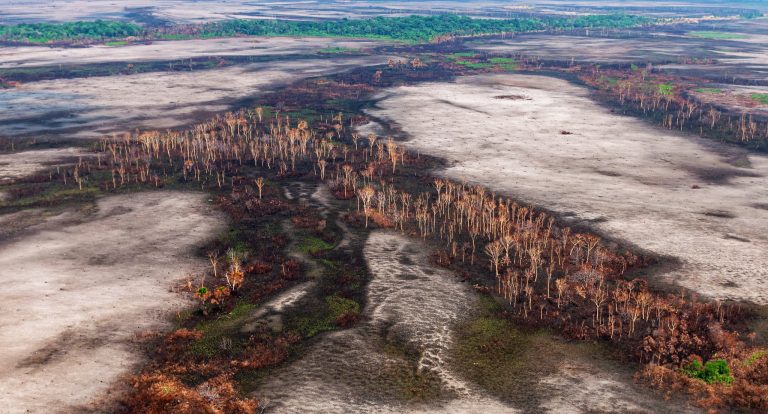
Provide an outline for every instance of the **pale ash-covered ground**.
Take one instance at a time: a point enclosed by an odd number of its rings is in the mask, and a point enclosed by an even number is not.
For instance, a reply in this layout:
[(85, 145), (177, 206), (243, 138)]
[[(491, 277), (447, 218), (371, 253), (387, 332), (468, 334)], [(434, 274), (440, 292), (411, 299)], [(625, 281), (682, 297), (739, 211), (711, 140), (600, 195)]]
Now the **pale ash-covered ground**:
[(50, 80), (24, 84), (20, 88), (0, 90), (0, 134), (8, 136), (38, 135), (72, 138), (100, 138), (106, 135), (140, 129), (160, 129), (186, 126), (237, 106), (240, 100), (257, 96), (280, 86), (300, 79), (331, 74), (361, 66), (387, 63), (388, 56), (364, 56), (360, 57), (332, 57), (291, 61), (282, 60), (189, 72), (160, 72), (84, 78)]
[[(485, 185), (492, 189), (552, 210), (573, 220), (590, 223), (599, 230), (657, 254), (677, 258), (681, 265), (660, 275), (665, 280), (715, 298), (733, 298), (768, 305), (768, 157), (651, 126), (643, 121), (615, 114), (588, 99), (588, 90), (551, 77), (516, 75), (490, 75), (461, 78), (453, 83), (433, 83), (390, 89), (380, 94), (378, 107), (369, 111), (374, 116), (397, 123), (409, 138), (406, 144), (410, 149), (446, 158), (451, 164), (441, 174), (459, 180)], [(503, 95), (523, 95), (531, 100), (495, 99)], [(561, 135), (561, 130), (571, 131), (574, 135)]]
[(383, 43), (373, 41), (348, 39), (281, 37), (242, 37), (236, 38), (201, 39), (172, 41), (161, 41), (148, 44), (138, 44), (118, 46), (97, 45), (79, 48), (38, 46), (0, 47), (0, 68), (11, 68), (77, 64), (77, 65), (118, 62), (133, 63), (145, 61), (160, 61), (177, 60), (213, 56), (253, 56), (301, 54), (313, 54), (326, 48), (366, 49)]
[(69, 163), (76, 162), (79, 157), (88, 156), (82, 149), (76, 148), (63, 148), (61, 149), (33, 150), (7, 154), (0, 153), (0, 184), (8, 183), (14, 180), (43, 170), (53, 164), (62, 165), (68, 165)]
[[(134, 369), (141, 359), (135, 343), (137, 333), (167, 328), (171, 313), (190, 304), (171, 288), (181, 284), (188, 274), (200, 270), (206, 263), (194, 257), (194, 249), (223, 228), (223, 218), (208, 207), (203, 194), (165, 191), (112, 196), (98, 200), (95, 211), (69, 211), (53, 217), (34, 219), (35, 224), (0, 244), (0, 284), (14, 287), (4, 295), (0, 320), (0, 405), (4, 413), (82, 412), (79, 405), (107, 397), (106, 392), (120, 376)], [(5, 225), (7, 216), (0, 215), (0, 225)], [(17, 214), (8, 220), (17, 221), (23, 218)]]

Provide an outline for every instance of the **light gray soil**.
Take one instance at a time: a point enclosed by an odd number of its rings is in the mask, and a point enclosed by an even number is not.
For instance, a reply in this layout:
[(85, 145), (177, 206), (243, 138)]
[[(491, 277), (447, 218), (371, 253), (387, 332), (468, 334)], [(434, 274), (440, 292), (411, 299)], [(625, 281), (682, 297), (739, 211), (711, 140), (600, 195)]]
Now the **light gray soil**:
[[(609, 235), (620, 238), (654, 253), (679, 259), (681, 266), (660, 276), (666, 281), (714, 298), (744, 300), (768, 305), (768, 208), (768, 157), (657, 128), (634, 118), (617, 115), (589, 100), (587, 89), (550, 77), (515, 75), (463, 77), (454, 83), (432, 83), (391, 89), (381, 94), (378, 106), (370, 114), (398, 124), (410, 139), (405, 144), (408, 148), (447, 159), (452, 164), (440, 173), (455, 179), (476, 183), (552, 210), (579, 223), (591, 225)], [(503, 95), (523, 95), (531, 100), (495, 99)]]
[(200, 270), (206, 264), (194, 256), (193, 249), (223, 228), (224, 220), (206, 205), (204, 194), (164, 191), (112, 196), (98, 200), (95, 213), (71, 212), (47, 218), (0, 245), (0, 283), (10, 289), (4, 296), (0, 318), (0, 405), (3, 413), (28, 413), (79, 412), (77, 407), (93, 399), (107, 398), (106, 391), (120, 376), (133, 370), (141, 361), (136, 345), (137, 335), (167, 328), (171, 314), (190, 304), (173, 288), (181, 285), (186, 277)]
[(85, 157), (90, 156), (79, 148), (64, 148), (62, 149), (35, 150), (6, 154), (0, 154), (0, 184), (7, 183), (19, 178), (30, 175), (50, 167), (52, 165), (68, 165), (76, 162), (79, 157)]
[(294, 61), (284, 60), (189, 72), (166, 72), (43, 81), (26, 84), (17, 89), (0, 90), (0, 134), (9, 136), (32, 135), (45, 135), (74, 138), (100, 138), (111, 134), (140, 129), (158, 129), (180, 127), (209, 118), (213, 115), (233, 108), (240, 100), (257, 96), (285, 84), (304, 78), (326, 75), (361, 66), (383, 64), (387, 62), (388, 56), (334, 57)]
[(67, 65), (79, 65), (117, 62), (134, 63), (146, 61), (168, 61), (213, 56), (271, 56), (297, 54), (313, 54), (326, 48), (366, 49), (383, 43), (382, 42), (348, 39), (276, 37), (248, 37), (242, 38), (202, 39), (173, 41), (161, 41), (150, 44), (138, 44), (115, 47), (103, 45), (97, 45), (81, 48), (72, 48), (41, 46), (0, 47), (0, 68), (10, 68)]

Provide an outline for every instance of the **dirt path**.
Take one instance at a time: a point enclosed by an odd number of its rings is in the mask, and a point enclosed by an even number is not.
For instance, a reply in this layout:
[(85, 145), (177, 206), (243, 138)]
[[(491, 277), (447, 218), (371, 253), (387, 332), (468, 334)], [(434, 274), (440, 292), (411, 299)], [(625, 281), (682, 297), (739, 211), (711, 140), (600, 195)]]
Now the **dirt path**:
[(187, 304), (172, 287), (187, 275), (205, 264), (193, 256), (193, 249), (224, 227), (223, 218), (208, 207), (202, 194), (178, 192), (147, 192), (103, 198), (98, 201), (96, 213), (74, 217), (72, 213), (51, 218), (0, 246), (0, 283), (10, 288), (0, 306), (0, 405), (4, 413), (78, 412), (77, 406), (103, 396), (113, 381), (133, 368), (140, 358), (134, 346), (135, 334), (166, 327), (171, 312), (179, 310)]
[(461, 78), (454, 83), (432, 83), (386, 90), (372, 115), (398, 124), (409, 138), (406, 144), (410, 149), (445, 158), (452, 164), (441, 173), (451, 178), (476, 183), (557, 212), (576, 223), (589, 224), (611, 236), (621, 238), (648, 251), (678, 259), (682, 266), (662, 275), (663, 279), (715, 298), (729, 298), (768, 304), (768, 194), (768, 157), (655, 127), (631, 117), (617, 115), (589, 100), (588, 90), (555, 78), (519, 75), (489, 75)]

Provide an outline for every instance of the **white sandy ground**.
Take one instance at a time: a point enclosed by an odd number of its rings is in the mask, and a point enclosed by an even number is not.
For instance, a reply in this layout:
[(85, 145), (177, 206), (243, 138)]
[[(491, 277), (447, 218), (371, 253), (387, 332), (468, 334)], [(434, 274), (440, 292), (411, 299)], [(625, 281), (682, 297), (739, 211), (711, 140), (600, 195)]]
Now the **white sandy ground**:
[[(67, 163), (76, 162), (78, 157), (88, 156), (88, 154), (77, 148), (62, 148), (60, 149), (35, 150), (6, 154), (0, 154), (0, 184), (6, 183), (25, 176), (31, 175), (52, 165), (57, 164), (65, 165)], [(2, 198), (0, 195), (0, 202)]]
[[(768, 303), (768, 157), (686, 135), (660, 129), (634, 118), (617, 115), (589, 100), (588, 90), (555, 78), (519, 75), (492, 75), (461, 78), (454, 83), (432, 83), (391, 89), (381, 94), (378, 108), (369, 111), (372, 115), (396, 122), (410, 138), (405, 144), (410, 149), (442, 157), (452, 164), (439, 174), (477, 184), (572, 217), (574, 221), (586, 221), (612, 237), (623, 239), (651, 252), (680, 259), (680, 268), (661, 274), (663, 280), (680, 285), (710, 297), (752, 301), (761, 305)], [(530, 100), (494, 99), (501, 95), (526, 95)], [(560, 135), (561, 130), (571, 131), (574, 135)]]
[(31, 135), (55, 135), (61, 137), (94, 138), (135, 129), (160, 129), (184, 126), (229, 109), (240, 100), (268, 92), (278, 86), (304, 78), (331, 74), (361, 66), (387, 63), (388, 56), (342, 57), (292, 61), (284, 60), (242, 65), (192, 72), (167, 72), (44, 81), (26, 84), (17, 89), (0, 90), (0, 133), (8, 136)]
[[(466, 284), (459, 282), (449, 271), (431, 266), (426, 259), (426, 252), (420, 242), (389, 231), (374, 231), (367, 240), (363, 251), (372, 276), (367, 292), (367, 304), (362, 322), (352, 329), (326, 334), (298, 360), (273, 372), (255, 395), (267, 404), (267, 412), (286, 413), (513, 413), (522, 411), (485, 394), (482, 390), (461, 378), (450, 366), (448, 353), (454, 342), (453, 327), (470, 313), (477, 297)], [(548, 397), (540, 411), (553, 413), (608, 411), (621, 410), (625, 412), (654, 412), (655, 401), (633, 390), (630, 378), (593, 367), (576, 357), (562, 363), (562, 370), (542, 379), (540, 385)], [(408, 361), (394, 353), (384, 351), (384, 342), (400, 342), (419, 353), (417, 372), (435, 375), (448, 398), (429, 403), (404, 403), (397, 398), (397, 375), (413, 369)]]
[(44, 66), (122, 62), (126, 64), (148, 61), (167, 61), (214, 56), (253, 56), (303, 54), (314, 54), (325, 48), (367, 49), (384, 43), (365, 40), (320, 38), (276, 37), (248, 37), (240, 38), (202, 39), (174, 41), (161, 41), (150, 44), (138, 44), (115, 47), (100, 45), (78, 48), (39, 46), (0, 47), (0, 68), (36, 67)]
[(79, 412), (77, 406), (95, 398), (103, 398), (110, 385), (121, 375), (130, 372), (141, 360), (134, 343), (136, 333), (167, 328), (171, 313), (190, 304), (171, 288), (206, 264), (193, 256), (192, 250), (223, 228), (223, 218), (208, 207), (203, 194), (165, 191), (112, 196), (98, 200), (96, 211), (89, 214), (71, 212), (51, 218), (0, 245), (0, 283), (8, 288), (0, 308), (0, 410), (4, 413), (28, 413)]

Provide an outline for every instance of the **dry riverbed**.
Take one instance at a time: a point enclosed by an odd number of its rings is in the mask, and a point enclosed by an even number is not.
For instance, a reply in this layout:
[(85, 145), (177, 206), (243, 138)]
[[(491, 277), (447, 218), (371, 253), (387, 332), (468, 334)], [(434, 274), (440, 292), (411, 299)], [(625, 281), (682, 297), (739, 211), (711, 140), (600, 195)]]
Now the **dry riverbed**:
[[(5, 286), (14, 286), (5, 296), (0, 314), (0, 350), (0, 405), (6, 413), (80, 412), (93, 399), (107, 398), (106, 391), (120, 376), (133, 370), (142, 360), (136, 344), (138, 334), (167, 328), (172, 314), (189, 304), (173, 288), (180, 285), (187, 275), (206, 265), (194, 256), (194, 249), (223, 228), (224, 220), (207, 205), (204, 194), (163, 191), (111, 196), (100, 199), (93, 208), (30, 220), (34, 224), (0, 243), (0, 282)], [(10, 217), (16, 221), (30, 215), (43, 213), (32, 209)], [(0, 216), (0, 224), (4, 223), (6, 216)]]
[[(474, 355), (479, 351), (460, 338), (462, 324), (471, 322), (479, 303), (479, 296), (447, 270), (434, 267), (427, 262), (427, 251), (420, 242), (389, 231), (373, 231), (365, 242), (364, 254), (372, 276), (367, 288), (364, 319), (352, 329), (327, 333), (307, 349), (301, 358), (273, 371), (254, 395), (266, 405), (266, 412), (283, 413), (314, 413), (343, 412), (370, 413), (496, 413), (541, 412), (566, 413), (615, 411), (649, 413), (671, 407), (677, 412), (686, 412), (688, 408), (675, 402), (664, 402), (658, 397), (634, 389), (629, 371), (610, 362), (593, 360), (575, 344), (559, 342), (545, 334), (529, 341), (510, 324), (502, 335), (522, 336), (519, 349), (510, 349), (510, 372), (485, 372), (486, 375), (499, 375), (503, 384), (491, 391), (470, 380), (460, 366), (473, 366), (475, 359), (457, 361), (456, 347), (467, 349)], [(520, 378), (519, 382), (504, 382), (509, 377)], [(264, 309), (275, 307), (269, 302)], [(289, 306), (302, 306), (294, 301)]]
[[(440, 174), (479, 185), (552, 210), (576, 223), (585, 224), (656, 254), (675, 258), (680, 265), (659, 275), (666, 283), (677, 284), (713, 298), (745, 300), (768, 305), (768, 235), (768, 157), (694, 137), (660, 129), (633, 118), (615, 114), (591, 100), (586, 89), (551, 77), (517, 75), (490, 75), (461, 78), (454, 83), (433, 83), (390, 89), (380, 94), (377, 107), (370, 110), (370, 114), (400, 126), (409, 149), (441, 157), (451, 162)], [(504, 99), (514, 95), (521, 99)]]

